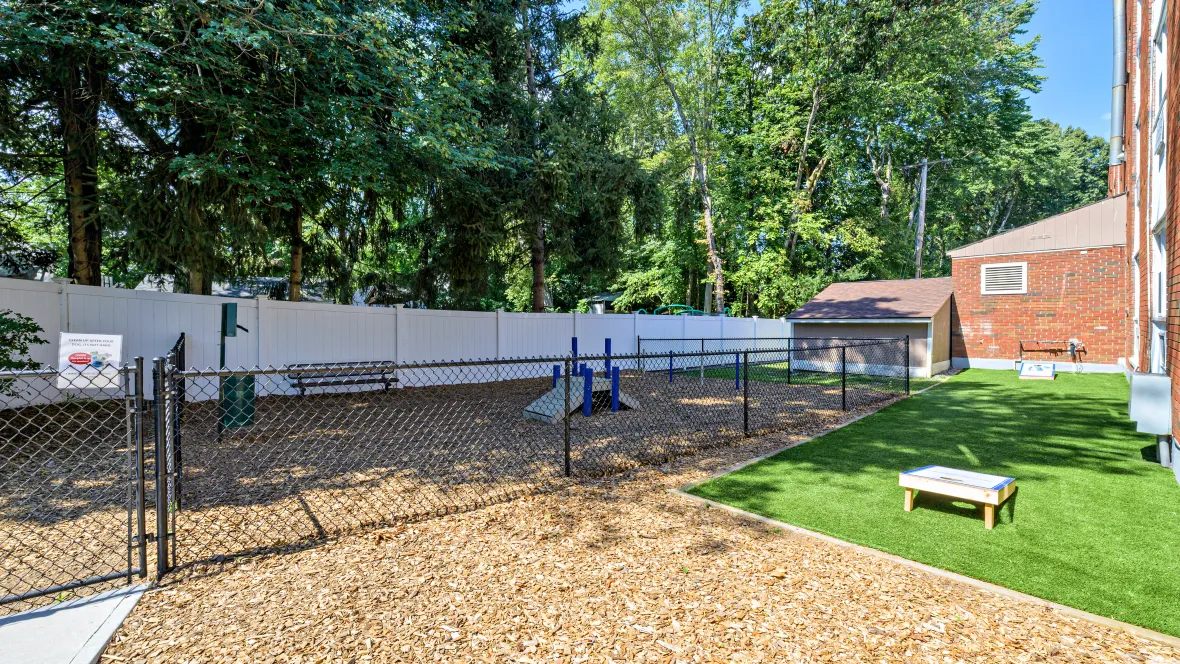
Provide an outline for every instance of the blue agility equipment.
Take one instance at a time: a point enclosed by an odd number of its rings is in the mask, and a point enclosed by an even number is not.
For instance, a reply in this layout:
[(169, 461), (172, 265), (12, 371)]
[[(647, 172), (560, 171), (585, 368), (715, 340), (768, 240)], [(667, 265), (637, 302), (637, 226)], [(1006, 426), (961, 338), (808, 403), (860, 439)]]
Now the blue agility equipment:
[(673, 352), (669, 350), (669, 356), (668, 375), (670, 385), (673, 381)]
[(578, 353), (578, 345), (576, 336), (571, 338), (572, 342), (572, 356), (577, 359)]
[(605, 338), (605, 359), (604, 378), (611, 378), (611, 356), (612, 350), (610, 338)]
[(618, 367), (614, 367), (611, 373), (611, 412), (617, 412), (619, 409), (619, 394), (620, 372)]
[(561, 374), (561, 366), (556, 364), (553, 367), (553, 373), (552, 388), (556, 388)]
[(740, 354), (735, 353), (735, 390), (741, 390), (740, 378), (741, 380), (741, 358)]
[(583, 371), (583, 415), (587, 417), (591, 416), (592, 404), (593, 380), (594, 382), (593, 371), (589, 367), (585, 367)]

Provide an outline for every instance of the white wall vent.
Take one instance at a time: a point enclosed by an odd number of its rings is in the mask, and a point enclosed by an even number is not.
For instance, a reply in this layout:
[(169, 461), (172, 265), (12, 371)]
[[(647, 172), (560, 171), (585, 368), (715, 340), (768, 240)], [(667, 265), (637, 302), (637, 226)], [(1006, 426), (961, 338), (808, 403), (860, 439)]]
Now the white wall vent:
[(983, 265), (981, 271), (981, 294), (987, 295), (1008, 294), (1022, 294), (1027, 292), (1027, 262), (1009, 263)]

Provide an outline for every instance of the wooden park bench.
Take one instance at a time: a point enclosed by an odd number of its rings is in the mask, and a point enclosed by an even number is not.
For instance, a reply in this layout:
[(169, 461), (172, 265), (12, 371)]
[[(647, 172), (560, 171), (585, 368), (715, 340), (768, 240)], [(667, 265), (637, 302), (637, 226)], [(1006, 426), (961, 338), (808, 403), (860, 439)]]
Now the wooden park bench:
[(995, 509), (1015, 493), (1016, 487), (1014, 478), (973, 472), (933, 465), (904, 472), (899, 475), (899, 485), (905, 489), (904, 511), (912, 511), (916, 492), (922, 491), (983, 504), (985, 528), (991, 529), (995, 526)]
[[(373, 384), (382, 384), (385, 392), (398, 382), (394, 366), (384, 364), (368, 366), (362, 364), (342, 362), (343, 363), (317, 363), (288, 365), (290, 372), (287, 376), (294, 388), (298, 389), (301, 396), (305, 396), (307, 389), (341, 386)], [(331, 369), (339, 366), (339, 370)], [(306, 371), (310, 369), (316, 369), (316, 371)]]

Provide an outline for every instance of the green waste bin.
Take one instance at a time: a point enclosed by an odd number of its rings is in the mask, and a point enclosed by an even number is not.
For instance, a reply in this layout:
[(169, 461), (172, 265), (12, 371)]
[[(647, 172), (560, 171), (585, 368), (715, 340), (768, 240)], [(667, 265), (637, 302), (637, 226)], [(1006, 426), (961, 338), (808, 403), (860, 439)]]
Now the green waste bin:
[(220, 400), (221, 422), (223, 427), (230, 428), (250, 425), (254, 423), (255, 407), (255, 385), (253, 376), (229, 376), (222, 379)]

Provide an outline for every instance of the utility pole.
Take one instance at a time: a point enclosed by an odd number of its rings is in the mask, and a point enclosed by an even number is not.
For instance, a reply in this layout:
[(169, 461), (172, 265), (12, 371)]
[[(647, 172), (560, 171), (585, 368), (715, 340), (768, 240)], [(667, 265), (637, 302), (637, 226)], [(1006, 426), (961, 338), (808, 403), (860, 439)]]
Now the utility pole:
[(927, 185), (928, 169), (930, 165), (945, 164), (949, 166), (952, 160), (945, 158), (930, 162), (924, 157), (920, 163), (903, 166), (903, 170), (907, 171), (913, 168), (921, 167), (919, 190), (919, 205), (914, 254), (915, 258), (915, 271), (914, 278), (919, 279), (922, 274), (922, 259), (925, 230), (925, 211), (927, 195)]

